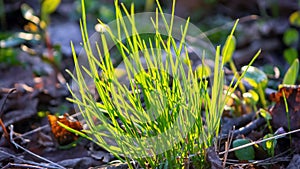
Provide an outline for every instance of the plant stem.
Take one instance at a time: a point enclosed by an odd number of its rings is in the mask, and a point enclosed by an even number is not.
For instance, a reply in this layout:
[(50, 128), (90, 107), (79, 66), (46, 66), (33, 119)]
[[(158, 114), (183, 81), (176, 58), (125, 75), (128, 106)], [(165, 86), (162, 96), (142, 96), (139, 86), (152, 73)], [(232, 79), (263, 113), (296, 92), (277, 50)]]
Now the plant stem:
[(258, 90), (257, 88), (259, 96), (259, 97), (262, 104), (264, 108), (267, 108), (267, 105), (264, 91), (261, 85), (262, 84), (258, 84)]
[[(291, 131), (290, 124), (290, 119), (288, 105), (284, 91), (282, 91), (284, 101), (285, 105), (286, 115), (288, 126), (288, 131), (290, 132)], [(289, 135), (290, 145), (292, 144), (292, 140), (291, 135)]]
[[(237, 69), (232, 59), (229, 61), (229, 62), (231, 70), (232, 70), (236, 77), (237, 80), (238, 78), (239, 80), (240, 76), (237, 72)], [(242, 92), (243, 93), (247, 92), (246, 91), (245, 87), (244, 87), (243, 83), (240, 83), (238, 84), (240, 89)]]

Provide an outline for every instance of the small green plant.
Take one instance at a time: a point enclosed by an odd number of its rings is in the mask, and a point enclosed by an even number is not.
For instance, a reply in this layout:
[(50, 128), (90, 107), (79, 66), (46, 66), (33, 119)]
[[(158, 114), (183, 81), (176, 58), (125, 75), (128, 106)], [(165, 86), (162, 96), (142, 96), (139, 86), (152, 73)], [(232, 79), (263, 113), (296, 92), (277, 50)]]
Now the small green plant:
[[(274, 157), (275, 152), (275, 148), (277, 144), (277, 140), (276, 139), (273, 139), (269, 140), (265, 142), (262, 143), (262, 148), (267, 151), (267, 153), (270, 157)], [(266, 134), (263, 138), (263, 139), (267, 139), (275, 136), (273, 135), (275, 134), (268, 133), (270, 134)]]
[[(180, 38), (173, 38), (175, 18), (174, 14), (175, 0), (173, 3), (172, 14), (167, 18), (157, 0), (156, 13), (149, 18), (155, 31), (151, 38), (142, 38), (142, 34), (138, 31), (136, 22), (137, 18), (134, 12), (134, 6), (129, 10), (122, 4), (115, 2), (116, 17), (115, 24), (116, 32), (109, 26), (99, 21), (101, 28), (99, 39), (102, 43), (91, 44), (87, 30), (84, 0), (82, 0), (82, 21), (80, 22), (83, 41), (85, 65), (75, 53), (71, 42), (75, 67), (74, 73), (67, 71), (73, 78), (72, 87), (68, 86), (73, 98), (67, 99), (74, 103), (82, 114), (88, 127), (84, 132), (78, 131), (74, 132), (97, 143), (123, 161), (126, 160), (130, 168), (132, 168), (131, 159), (137, 161), (140, 166), (146, 168), (162, 167), (167, 168), (176, 168), (186, 166), (193, 166), (198, 169), (206, 167), (205, 158), (205, 149), (212, 146), (219, 132), (221, 115), (226, 101), (223, 95), (223, 84), (224, 74), (223, 70), (224, 60), (220, 55), (220, 47), (216, 48), (215, 62), (213, 74), (213, 86), (208, 89), (208, 82), (199, 76), (207, 73), (192, 70), (192, 66), (188, 54), (186, 37), (189, 26), (189, 19), (183, 24), (175, 28), (180, 31)], [(126, 83), (119, 78), (111, 56), (109, 45), (111, 41), (118, 48), (119, 54), (122, 58), (127, 77)], [(96, 100), (90, 88), (91, 83), (95, 87), (101, 101)], [(233, 89), (235, 89), (245, 73), (243, 72)], [(225, 45), (223, 52), (227, 53), (228, 45)], [(259, 50), (254, 59), (259, 55)], [(228, 90), (226, 94), (232, 94)], [(205, 53), (204, 49), (203, 58)]]
[(266, 120), (268, 128), (269, 128), (270, 133), (274, 134), (273, 133), (273, 131), (270, 121), (272, 118), (271, 114), (267, 111), (263, 109), (260, 109), (259, 112), (262, 117)]
[(267, 108), (267, 101), (265, 97), (265, 88), (267, 87), (268, 79), (266, 74), (262, 71), (255, 67), (251, 66), (243, 66), (242, 69), (243, 72), (245, 72), (245, 75), (244, 80), (250, 84), (258, 94), (259, 95), (259, 99), (261, 103), (264, 108)]

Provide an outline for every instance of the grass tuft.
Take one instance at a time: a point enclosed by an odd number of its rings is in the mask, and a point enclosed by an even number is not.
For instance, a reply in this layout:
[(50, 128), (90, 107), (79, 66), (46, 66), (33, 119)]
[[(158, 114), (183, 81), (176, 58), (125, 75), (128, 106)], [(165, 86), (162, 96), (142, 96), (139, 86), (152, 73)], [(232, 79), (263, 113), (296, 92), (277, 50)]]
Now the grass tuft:
[[(68, 87), (73, 97), (68, 100), (74, 103), (82, 114), (88, 127), (85, 133), (80, 132), (76, 133), (93, 141), (123, 161), (127, 161), (129, 167), (134, 168), (130, 160), (134, 159), (142, 167), (149, 168), (164, 167), (174, 168), (192, 165), (196, 168), (202, 168), (206, 167), (205, 158), (205, 149), (212, 146), (219, 132), (220, 122), (226, 98), (222, 95), (224, 83), (223, 60), (220, 54), (220, 45), (216, 50), (212, 88), (208, 88), (208, 82), (199, 76), (192, 68), (189, 58), (186, 39), (189, 23), (189, 19), (180, 27), (181, 39), (176, 39), (172, 37), (174, 18), (175, 0), (172, 9), (171, 18), (166, 17), (158, 1), (155, 17), (151, 19), (155, 33), (150, 36), (145, 36), (138, 31), (136, 21), (133, 4), (128, 11), (124, 5), (115, 1), (116, 18), (115, 23), (115, 31), (99, 20), (99, 24), (106, 30), (100, 33), (99, 38), (100, 43), (91, 43), (87, 30), (84, 0), (82, 0), (82, 17), (80, 24), (83, 42), (85, 65), (75, 53), (73, 44), (71, 43), (75, 68), (74, 72), (67, 71), (73, 77), (73, 85)], [(109, 45), (111, 40), (117, 48), (119, 56), (121, 55), (126, 76), (126, 83), (121, 79), (115, 66)], [(96, 100), (90, 87), (91, 83), (96, 89), (100, 99)], [(159, 18), (163, 21), (163, 31), (160, 23)], [(161, 34), (164, 30), (167, 34)], [(239, 83), (243, 75), (238, 79)]]

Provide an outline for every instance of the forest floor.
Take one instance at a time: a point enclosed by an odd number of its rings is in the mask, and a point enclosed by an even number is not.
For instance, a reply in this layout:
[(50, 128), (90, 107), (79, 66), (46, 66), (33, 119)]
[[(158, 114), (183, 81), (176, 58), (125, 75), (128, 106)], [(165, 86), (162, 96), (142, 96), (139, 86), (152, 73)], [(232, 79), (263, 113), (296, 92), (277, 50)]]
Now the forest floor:
[[(69, 133), (55, 124), (57, 120), (66, 124), (80, 126), (75, 120), (78, 115), (74, 109), (74, 105), (67, 101), (66, 97), (71, 97), (66, 84), (71, 82), (71, 78), (64, 70), (74, 70), (70, 42), (74, 42), (76, 54), (81, 51), (81, 36), (78, 20), (71, 17), (74, 8), (73, 1), (66, 1), (61, 3), (56, 12), (51, 15), (51, 23), (47, 29), (49, 42), (36, 43), (25, 41), (9, 49), (0, 49), (0, 124), (5, 125), (0, 128), (2, 135), (0, 142), (0, 167), (5, 168), (84, 168), (95, 167), (100, 168), (108, 166), (109, 161), (117, 160), (111, 154), (95, 144), (89, 141)], [(217, 13), (208, 12), (196, 23), (206, 31), (209, 39), (215, 44), (224, 44), (226, 37), (230, 32), (234, 19), (241, 18), (237, 31), (237, 49), (233, 56), (234, 62), (239, 71), (242, 66), (247, 65), (257, 51), (262, 48), (262, 52), (253, 65), (266, 73), (269, 80), (265, 93), (268, 104), (265, 109), (271, 114), (270, 124), (251, 107), (241, 104), (237, 104), (235, 99), (227, 105), (232, 109), (226, 109), (222, 118), (221, 137), (220, 141), (219, 152), (215, 152), (208, 161), (212, 166), (221, 168), (224, 157), (225, 143), (230, 132), (233, 139), (246, 138), (252, 141), (261, 140), (269, 132), (270, 126), (275, 134), (283, 134), (289, 131), (297, 131), (300, 127), (300, 86), (284, 86), (279, 92), (278, 87), (282, 82), (283, 77), (290, 65), (288, 60), (284, 55), (285, 49), (292, 48), (299, 52), (299, 40), (290, 46), (285, 43), (284, 36), (285, 32), (292, 28), (299, 32), (299, 27), (290, 25), (289, 18), (291, 14), (300, 9), (296, 1), (290, 1), (278, 0), (277, 13), (273, 11), (270, 4), (260, 4), (253, 0), (242, 2), (238, 0), (232, 0), (211, 5), (205, 6), (207, 11), (218, 11)], [(260, 149), (255, 149), (255, 159), (251, 161), (239, 161), (233, 152), (226, 154), (226, 168), (298, 168), (300, 164), (299, 133), (294, 133), (277, 139), (277, 143), (272, 156)], [(5, 8), (10, 8), (13, 12), (7, 14), (7, 30), (12, 30), (17, 33), (22, 31), (25, 21), (19, 10), (20, 2), (8, 3)], [(290, 114), (289, 121), (286, 117), (283, 90), (289, 106)], [(178, 16), (183, 16), (185, 10), (194, 10), (188, 6), (178, 11)], [(230, 80), (234, 75), (228, 68), (225, 79)], [(126, 168), (126, 165), (116, 162), (113, 168)], [(66, 113), (75, 118), (73, 122), (67, 116), (60, 117)], [(242, 92), (236, 91), (236, 97), (242, 97)], [(4, 59), (3, 55), (11, 56), (11, 59)], [(38, 8), (31, 1), (27, 2), (34, 7)], [(263, 106), (257, 104), (256, 110)], [(232, 126), (237, 127), (232, 132)], [(28, 45), (31, 49), (27, 49)]]

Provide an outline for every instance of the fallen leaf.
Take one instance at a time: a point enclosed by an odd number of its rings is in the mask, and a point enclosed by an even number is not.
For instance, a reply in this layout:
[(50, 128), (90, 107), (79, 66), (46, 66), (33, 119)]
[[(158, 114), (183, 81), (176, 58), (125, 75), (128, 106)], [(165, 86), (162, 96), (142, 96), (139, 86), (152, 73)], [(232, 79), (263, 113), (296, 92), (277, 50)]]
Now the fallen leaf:
[[(254, 160), (255, 156), (254, 146), (253, 148), (253, 146), (250, 146), (234, 151), (235, 156), (240, 160), (242, 161), (245, 160)], [(234, 148), (247, 144), (252, 142), (248, 139), (237, 139), (235, 140), (234, 140), (232, 144), (233, 145), (233, 149)]]
[(81, 123), (78, 121), (74, 119), (70, 119), (72, 118), (66, 114), (63, 115), (65, 116), (60, 116), (58, 117), (54, 115), (48, 115), (48, 119), (51, 127), (51, 130), (55, 138), (59, 145), (67, 145), (75, 141), (80, 137), (76, 135), (75, 134), (70, 132), (66, 129), (60, 126), (57, 122), (63, 123), (64, 124), (73, 129), (77, 130), (81, 130), (83, 129)]
[[(300, 85), (283, 85), (277, 93), (273, 93), (270, 95), (270, 99), (277, 103), (268, 111), (270, 111), (272, 118), (272, 124), (273, 128), (277, 129), (281, 127), (284, 127), (285, 129), (289, 129), (287, 115), (288, 115), (290, 123), (290, 129), (292, 130), (300, 128)], [(288, 113), (286, 112), (286, 108), (284, 99), (284, 95), (285, 96), (287, 103), (288, 109)]]

